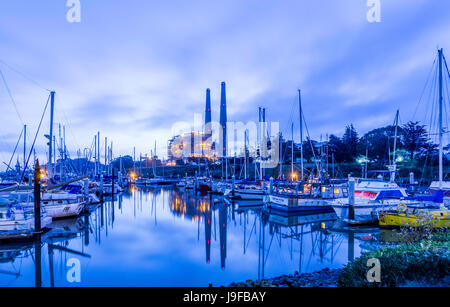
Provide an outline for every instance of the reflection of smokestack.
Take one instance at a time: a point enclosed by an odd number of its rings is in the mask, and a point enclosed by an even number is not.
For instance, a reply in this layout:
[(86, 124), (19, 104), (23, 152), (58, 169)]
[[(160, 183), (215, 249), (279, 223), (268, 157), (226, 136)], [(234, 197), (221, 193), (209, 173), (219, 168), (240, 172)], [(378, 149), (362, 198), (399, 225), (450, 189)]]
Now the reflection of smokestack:
[(206, 91), (206, 99), (205, 118), (205, 132), (204, 130), (205, 136), (210, 136), (211, 134), (211, 120), (212, 122), (211, 115), (211, 105), (210, 90), (209, 87)]
[(222, 128), (222, 136), (223, 152), (223, 156), (227, 156), (227, 135), (226, 131), (227, 117), (226, 96), (226, 86), (225, 82), (222, 82), (221, 87), (221, 92), (220, 113), (220, 124)]
[(227, 242), (227, 207), (225, 203), (220, 205), (219, 212), (219, 221), (220, 225), (219, 229), (220, 241), (221, 266), (222, 269), (226, 268), (225, 267), (226, 252)]
[(208, 264), (210, 261), (211, 240), (212, 228), (212, 208), (205, 213), (205, 240), (206, 256), (206, 260)]

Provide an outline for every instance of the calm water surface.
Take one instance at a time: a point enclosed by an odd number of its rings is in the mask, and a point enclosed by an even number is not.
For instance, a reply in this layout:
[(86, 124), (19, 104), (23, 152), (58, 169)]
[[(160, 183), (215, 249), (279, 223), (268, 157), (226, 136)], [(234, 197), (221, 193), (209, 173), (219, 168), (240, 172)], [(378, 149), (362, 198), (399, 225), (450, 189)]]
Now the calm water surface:
[[(190, 286), (227, 285), (232, 282), (266, 278), (298, 272), (311, 272), (325, 267), (339, 268), (363, 252), (375, 246), (378, 236), (378, 230), (339, 230), (333, 229), (335, 214), (285, 217), (267, 212), (257, 207), (248, 208), (226, 202), (219, 196), (197, 196), (192, 192), (177, 191), (172, 189), (134, 189), (92, 210), (92, 214), (76, 219), (57, 221), (50, 225), (53, 229), (43, 237), (41, 244), (0, 244), (0, 286), (34, 286), (40, 283), (44, 286)], [(70, 283), (66, 277), (73, 259), (79, 260), (81, 283)], [(41, 255), (41, 265), (35, 265), (36, 253)]]

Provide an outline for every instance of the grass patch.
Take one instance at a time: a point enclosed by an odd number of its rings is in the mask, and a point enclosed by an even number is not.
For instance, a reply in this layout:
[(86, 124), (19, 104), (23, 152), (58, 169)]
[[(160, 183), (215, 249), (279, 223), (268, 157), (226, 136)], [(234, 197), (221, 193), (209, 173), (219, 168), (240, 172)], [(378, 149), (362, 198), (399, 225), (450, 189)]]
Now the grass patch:
[[(434, 233), (421, 234), (419, 240), (414, 242), (410, 242), (397, 246), (380, 247), (379, 249), (368, 252), (347, 265), (338, 279), (337, 285), (341, 287), (394, 287), (409, 284), (412, 282), (417, 281), (431, 285), (440, 283), (443, 279), (447, 279), (450, 274), (450, 234), (446, 232)], [(366, 264), (370, 258), (375, 258), (379, 259), (381, 266), (381, 283), (371, 283), (367, 281), (367, 273), (370, 268)]]

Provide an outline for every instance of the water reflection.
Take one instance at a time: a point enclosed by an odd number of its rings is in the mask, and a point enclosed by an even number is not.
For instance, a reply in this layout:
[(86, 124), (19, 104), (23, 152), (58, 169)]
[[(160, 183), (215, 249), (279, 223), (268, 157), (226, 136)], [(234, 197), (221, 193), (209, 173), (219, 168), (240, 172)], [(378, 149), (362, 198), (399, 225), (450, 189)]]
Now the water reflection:
[[(261, 207), (248, 207), (226, 202), (219, 196), (202, 195), (170, 189), (133, 189), (113, 199), (107, 199), (103, 205), (92, 207), (90, 212), (76, 219), (56, 221), (50, 225), (52, 229), (39, 240), (31, 243), (12, 243), (0, 245), (0, 286), (126, 286), (172, 286), (190, 286), (225, 285), (235, 281), (263, 278), (295, 272), (310, 272), (326, 267), (337, 268), (359, 256), (361, 252), (375, 247), (378, 242), (378, 229), (347, 228), (337, 225), (335, 214), (321, 214), (301, 216), (283, 216), (269, 212)], [(81, 264), (81, 283), (70, 283), (67, 277), (68, 269), (67, 263), (70, 258), (79, 259)]]

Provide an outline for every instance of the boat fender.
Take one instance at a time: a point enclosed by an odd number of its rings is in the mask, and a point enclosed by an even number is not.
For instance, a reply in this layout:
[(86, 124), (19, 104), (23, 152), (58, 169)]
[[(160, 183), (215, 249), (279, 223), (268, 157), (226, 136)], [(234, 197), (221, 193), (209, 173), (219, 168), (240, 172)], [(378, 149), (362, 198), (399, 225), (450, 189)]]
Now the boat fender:
[(407, 208), (407, 205), (404, 203), (400, 203), (399, 205), (398, 203), (397, 210), (400, 212), (406, 212)]

